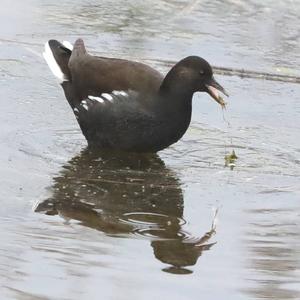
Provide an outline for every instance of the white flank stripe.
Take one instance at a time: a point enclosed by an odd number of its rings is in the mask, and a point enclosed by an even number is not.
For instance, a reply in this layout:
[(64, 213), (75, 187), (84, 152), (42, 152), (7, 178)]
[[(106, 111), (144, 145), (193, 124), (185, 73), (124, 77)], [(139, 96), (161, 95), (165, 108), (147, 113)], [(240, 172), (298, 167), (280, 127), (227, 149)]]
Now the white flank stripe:
[(74, 112), (76, 113), (80, 113), (79, 112), (78, 108), (74, 108)]
[(94, 100), (100, 102), (100, 103), (104, 103), (104, 100), (100, 97), (92, 96), (88, 96), (88, 97), (90, 100)]
[(73, 45), (68, 41), (63, 41), (63, 43), (61, 44), (65, 45), (63, 46), (72, 51), (73, 49)]
[(55, 76), (60, 80), (60, 84), (61, 83), (64, 81), (68, 81), (68, 80), (65, 75), (61, 70), (54, 57), (48, 42), (45, 45), (45, 52), (43, 52), (43, 55), (50, 69), (54, 75)]
[(86, 100), (82, 100), (80, 104), (80, 105), (88, 111), (89, 107), (88, 106)]
[(122, 96), (128, 96), (128, 94), (124, 91), (114, 91), (111, 93), (117, 96), (121, 95)]
[(113, 101), (113, 97), (109, 94), (108, 93), (105, 93), (101, 94), (101, 96), (102, 97), (106, 99), (111, 102)]

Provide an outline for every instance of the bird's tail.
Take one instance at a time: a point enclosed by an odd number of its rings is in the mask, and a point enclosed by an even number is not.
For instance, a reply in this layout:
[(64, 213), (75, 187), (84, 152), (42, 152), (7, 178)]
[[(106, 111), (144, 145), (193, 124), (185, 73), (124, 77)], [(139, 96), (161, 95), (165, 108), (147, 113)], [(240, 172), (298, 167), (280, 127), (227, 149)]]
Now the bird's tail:
[(45, 45), (45, 50), (43, 55), (50, 69), (56, 78), (57, 77), (60, 81), (61, 84), (65, 81), (71, 81), (71, 76), (70, 71), (68, 65), (70, 57), (72, 53), (73, 47), (70, 43), (65, 41), (61, 43), (55, 40), (49, 40)]

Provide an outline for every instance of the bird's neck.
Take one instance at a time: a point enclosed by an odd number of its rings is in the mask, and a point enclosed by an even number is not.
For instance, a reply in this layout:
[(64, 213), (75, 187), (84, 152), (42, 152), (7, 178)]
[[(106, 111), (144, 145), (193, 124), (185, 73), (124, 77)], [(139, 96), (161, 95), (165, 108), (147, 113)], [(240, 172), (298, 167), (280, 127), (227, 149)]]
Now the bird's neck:
[(159, 90), (160, 98), (159, 112), (164, 118), (168, 122), (175, 128), (174, 132), (177, 132), (174, 138), (178, 138), (182, 136), (186, 130), (190, 123), (191, 117), (192, 107), (192, 103), (193, 91), (187, 87), (184, 83), (174, 77), (174, 74), (169, 72), (163, 81)]
[(170, 74), (167, 74), (160, 87), (159, 93), (161, 97), (160, 96), (160, 101), (164, 102), (163, 107), (170, 113), (175, 116), (178, 114), (182, 114), (183, 112), (187, 112), (187, 113), (191, 111), (193, 92), (192, 90), (188, 88), (185, 84), (177, 80), (174, 80), (174, 76), (167, 76)]
[(189, 81), (188, 83), (184, 75), (185, 70), (179, 68), (175, 65), (167, 74), (162, 82), (161, 86), (160, 87), (160, 94), (167, 99), (173, 99), (173, 101), (185, 101), (183, 102), (191, 101), (194, 91), (191, 85)]

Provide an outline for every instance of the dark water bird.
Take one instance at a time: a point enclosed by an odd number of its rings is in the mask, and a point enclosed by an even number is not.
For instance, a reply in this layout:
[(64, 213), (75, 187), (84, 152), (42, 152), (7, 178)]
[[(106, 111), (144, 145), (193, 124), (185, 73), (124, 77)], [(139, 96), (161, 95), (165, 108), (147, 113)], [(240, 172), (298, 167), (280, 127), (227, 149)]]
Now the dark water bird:
[(202, 58), (195, 56), (186, 57), (173, 66), (165, 77), (159, 72), (147, 65), (137, 62), (121, 59), (93, 56), (87, 53), (83, 40), (78, 38), (73, 47), (68, 41), (61, 43), (53, 39), (46, 43), (44, 56), (51, 70), (59, 79), (69, 103), (76, 117), (82, 131), (88, 143), (89, 147), (94, 148), (138, 152), (157, 152), (178, 141), (186, 131), (190, 123), (192, 108), (192, 97), (195, 92), (206, 92), (224, 108), (225, 103), (218, 91), (227, 95), (223, 87), (214, 80), (212, 69), (208, 62)]

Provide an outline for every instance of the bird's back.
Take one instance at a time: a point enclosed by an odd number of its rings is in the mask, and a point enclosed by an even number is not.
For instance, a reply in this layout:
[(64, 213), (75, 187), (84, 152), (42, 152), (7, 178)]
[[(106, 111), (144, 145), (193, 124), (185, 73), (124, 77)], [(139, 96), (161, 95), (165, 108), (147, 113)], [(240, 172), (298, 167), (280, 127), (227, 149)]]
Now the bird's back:
[(146, 95), (157, 93), (163, 80), (162, 74), (149, 66), (141, 63), (122, 59), (98, 57), (87, 54), (86, 52), (82, 50), (83, 44), (76, 42), (68, 64), (72, 79), (72, 84), (80, 97), (84, 98), (91, 94), (111, 93), (113, 91), (127, 91), (131, 90)]

